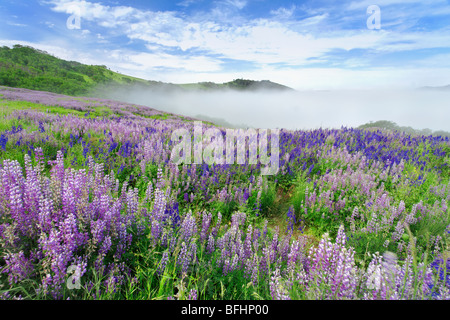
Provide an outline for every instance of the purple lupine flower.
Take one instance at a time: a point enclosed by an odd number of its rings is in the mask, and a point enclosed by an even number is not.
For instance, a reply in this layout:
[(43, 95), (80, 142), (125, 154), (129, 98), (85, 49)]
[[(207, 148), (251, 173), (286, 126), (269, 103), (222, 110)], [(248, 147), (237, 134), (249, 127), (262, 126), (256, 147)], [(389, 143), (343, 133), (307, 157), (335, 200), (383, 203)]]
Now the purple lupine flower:
[(290, 246), (290, 250), (288, 254), (287, 264), (287, 268), (289, 272), (293, 271), (297, 263), (299, 263), (303, 265), (306, 259), (304, 255), (302, 250), (306, 247), (305, 237), (301, 238), (304, 242), (300, 242), (300, 240), (294, 240)]
[(277, 268), (273, 273), (272, 277), (271, 275), (271, 280), (269, 285), (271, 294), (273, 300), (290, 300), (290, 298), (288, 293), (286, 289), (282, 283), (282, 278), (280, 274), (280, 270)]
[(196, 264), (198, 262), (197, 257), (197, 244), (195, 240), (196, 239), (191, 239), (189, 250), (190, 258), (192, 264)]
[(230, 258), (228, 257), (226, 257), (223, 264), (223, 275), (225, 276), (229, 273), (230, 267)]
[(250, 279), (252, 275), (254, 267), (255, 267), (254, 264), (253, 254), (252, 256), (247, 258), (244, 263), (244, 276), (248, 279)]
[(215, 242), (214, 238), (212, 234), (210, 234), (208, 240), (206, 249), (209, 254), (212, 254), (215, 248), (214, 243)]
[(309, 272), (308, 277), (308, 291), (313, 292), (318, 288), (325, 287), (329, 289), (320, 293), (324, 298), (328, 299), (332, 298), (336, 299), (352, 299), (355, 294), (356, 285), (358, 280), (356, 276), (356, 268), (354, 258), (354, 250), (351, 248), (347, 249), (345, 246), (346, 242), (346, 236), (344, 232), (343, 225), (339, 229), (335, 244), (330, 242), (328, 234), (324, 235), (319, 243), (318, 248), (311, 248), (309, 258), (309, 262), (307, 266)]
[(151, 181), (148, 182), (150, 183), (148, 183), (145, 195), (144, 202), (150, 201), (152, 200), (153, 190), (153, 185)]
[(166, 267), (169, 260), (169, 254), (166, 250), (163, 254), (160, 262), (157, 269), (158, 274), (160, 275), (164, 273)]
[(108, 253), (111, 248), (112, 244), (111, 239), (111, 235), (110, 237), (109, 235), (105, 237), (103, 242), (99, 250), (100, 255), (104, 256)]
[(253, 237), (252, 232), (252, 225), (249, 225), (247, 231), (246, 240), (245, 238), (244, 247), (244, 256), (247, 260), (248, 259), (253, 255), (252, 244)]
[(258, 282), (258, 270), (259, 272), (258, 265), (259, 267), (258, 261), (258, 257), (256, 253), (253, 258), (253, 260), (252, 264), (253, 268), (251, 278), (252, 282), (254, 286), (257, 286)]
[(167, 204), (167, 200), (163, 192), (158, 188), (154, 191), (154, 203), (152, 213), (152, 218), (161, 222), (163, 222)]
[(238, 254), (234, 254), (232, 259), (231, 262), (231, 263), (228, 268), (228, 272), (230, 272), (236, 270), (238, 266), (239, 258)]
[(181, 237), (182, 241), (189, 241), (197, 232), (197, 226), (194, 218), (191, 211), (189, 211), (185, 217), (181, 225)]
[(287, 214), (287, 224), (288, 222), (287, 228), (287, 232), (292, 231), (293, 231), (294, 226), (296, 222), (295, 210), (294, 210), (293, 206), (290, 206), (290, 207)]
[(399, 241), (402, 236), (404, 232), (404, 226), (402, 222), (400, 221), (398, 221), (397, 226), (396, 224), (395, 230), (392, 234), (392, 240), (395, 241)]
[(190, 292), (189, 292), (187, 297), (186, 300), (197, 300), (197, 290), (195, 289), (191, 289)]
[(212, 217), (211, 213), (203, 213), (202, 224), (202, 228), (201, 232), (200, 239), (202, 242), (206, 241), (207, 237), (208, 229), (209, 229), (212, 218)]
[(265, 247), (262, 250), (262, 254), (260, 259), (259, 260), (259, 268), (258, 268), (261, 275), (269, 274), (268, 273), (268, 266), (270, 262), (269, 252), (269, 248)]
[(284, 238), (281, 245), (278, 250), (279, 252), (279, 256), (282, 260), (286, 261), (288, 259), (288, 255), (290, 248), (290, 239), (291, 241), (293, 231), (289, 231), (288, 235), (284, 237)]
[(160, 237), (162, 233), (162, 228), (161, 223), (157, 220), (153, 220), (151, 226), (151, 232), (153, 240), (153, 242), (156, 246), (156, 244), (160, 239)]
[(1, 272), (8, 274), (8, 280), (11, 285), (15, 284), (27, 278), (32, 273), (34, 268), (31, 260), (26, 258), (24, 253), (25, 252), (21, 251), (17, 253), (9, 253), (4, 257), (6, 265), (5, 269)]
[(215, 239), (216, 236), (217, 238), (217, 233), (221, 224), (222, 220), (222, 216), (220, 212), (218, 212), (217, 217), (217, 219), (215, 227), (212, 229), (211, 233)]
[(276, 226), (274, 235), (271, 243), (270, 250), (269, 258), (272, 263), (276, 260), (276, 258), (278, 250), (278, 242), (279, 230), (278, 226)]
[(187, 246), (185, 242), (182, 242), (180, 251), (177, 258), (177, 264), (182, 267), (181, 268), (182, 273), (187, 273), (187, 270), (189, 266), (190, 261), (189, 260), (188, 244)]

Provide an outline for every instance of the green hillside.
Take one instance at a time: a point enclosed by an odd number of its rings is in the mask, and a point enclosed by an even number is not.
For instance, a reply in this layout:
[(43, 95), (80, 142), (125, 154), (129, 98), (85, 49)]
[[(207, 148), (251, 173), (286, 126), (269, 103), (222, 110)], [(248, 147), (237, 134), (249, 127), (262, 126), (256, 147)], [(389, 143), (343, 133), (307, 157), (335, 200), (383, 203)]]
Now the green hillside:
[(397, 131), (405, 133), (411, 135), (422, 135), (429, 136), (427, 135), (444, 136), (450, 136), (450, 132), (445, 131), (443, 130), (433, 131), (427, 128), (423, 129), (416, 129), (409, 126), (399, 126), (394, 122), (386, 120), (379, 120), (381, 121), (371, 122), (359, 126), (358, 128), (363, 129), (384, 129), (392, 131)]
[(119, 84), (136, 83), (143, 83), (145, 80), (135, 78), (119, 74), (109, 70), (106, 66), (87, 65), (72, 61), (66, 61), (55, 57), (43, 51), (26, 46), (16, 45), (12, 48), (4, 46), (0, 48), (0, 85), (46, 91), (71, 95), (80, 95), (87, 94), (99, 84), (115, 83)]
[(5, 86), (45, 91), (69, 95), (89, 95), (94, 96), (101, 95), (105, 89), (117, 88), (126, 89), (130, 86), (148, 90), (219, 90), (223, 89), (244, 90), (255, 90), (259, 89), (268, 90), (274, 89), (283, 90), (293, 90), (287, 87), (267, 80), (261, 81), (238, 79), (222, 84), (217, 84), (210, 82), (204, 82), (193, 84), (174, 84), (155, 81), (149, 81), (117, 73), (110, 70), (105, 66), (93, 65), (87, 65), (73, 61), (67, 61), (53, 56), (44, 51), (21, 45), (14, 45), (12, 49), (6, 46), (0, 47), (0, 84)]
[(214, 90), (221, 90), (228, 89), (244, 91), (243, 90), (249, 91), (260, 90), (293, 90), (292, 88), (276, 83), (266, 80), (259, 81), (244, 79), (237, 79), (225, 83), (219, 84), (212, 82), (203, 82), (192, 84), (184, 84), (178, 85), (185, 89), (194, 89), (207, 91)]

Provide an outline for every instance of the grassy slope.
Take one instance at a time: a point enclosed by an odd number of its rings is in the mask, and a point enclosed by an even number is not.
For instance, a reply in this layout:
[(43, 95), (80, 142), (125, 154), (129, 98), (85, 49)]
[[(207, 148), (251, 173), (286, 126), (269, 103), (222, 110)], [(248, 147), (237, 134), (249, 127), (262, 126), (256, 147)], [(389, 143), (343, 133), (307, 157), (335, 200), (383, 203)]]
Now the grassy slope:
[(93, 88), (99, 84), (114, 83), (118, 84), (137, 83), (145, 83), (145, 80), (140, 79), (116, 73), (108, 69), (104, 66), (91, 66), (72, 61), (66, 61), (52, 56), (45, 52), (28, 47), (16, 45), (11, 49), (7, 47), (0, 48), (0, 85), (46, 91), (71, 95), (80, 95), (89, 93)]

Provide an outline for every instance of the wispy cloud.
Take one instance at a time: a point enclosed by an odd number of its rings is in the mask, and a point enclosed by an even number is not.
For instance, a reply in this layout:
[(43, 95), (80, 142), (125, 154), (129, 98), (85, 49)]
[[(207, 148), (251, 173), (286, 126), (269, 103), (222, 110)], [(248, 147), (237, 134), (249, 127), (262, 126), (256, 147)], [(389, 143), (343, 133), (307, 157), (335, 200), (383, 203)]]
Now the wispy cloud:
[(200, 0), (184, 0), (182, 1), (177, 3), (178, 6), (184, 7), (188, 7), (194, 3), (198, 2)]
[(291, 18), (294, 13), (296, 9), (296, 7), (297, 6), (293, 5), (289, 8), (281, 7), (275, 10), (271, 10), (270, 13), (272, 15), (277, 19), (287, 19)]
[(403, 5), (420, 4), (427, 5), (434, 4), (432, 5), (440, 4), (444, 4), (447, 2), (444, 0), (375, 0), (377, 1), (371, 0), (364, 0), (362, 1), (352, 1), (347, 7), (348, 10), (357, 10), (364, 9), (371, 5), (376, 5), (380, 7), (384, 7), (396, 5)]
[(16, 27), (26, 27), (29, 25), (25, 24), (18, 23), (12, 22), (6, 22), (8, 25)]
[(243, 0), (223, 0), (219, 2), (222, 4), (223, 4), (234, 7), (240, 10), (244, 8), (247, 4), (247, 1)]

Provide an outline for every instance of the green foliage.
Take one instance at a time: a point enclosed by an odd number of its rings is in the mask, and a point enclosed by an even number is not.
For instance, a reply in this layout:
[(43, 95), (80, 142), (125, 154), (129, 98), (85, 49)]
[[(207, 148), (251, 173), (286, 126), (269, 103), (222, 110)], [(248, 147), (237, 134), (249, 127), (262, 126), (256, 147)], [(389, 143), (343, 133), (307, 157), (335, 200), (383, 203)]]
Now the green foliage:
[[(258, 81), (243, 79), (235, 79), (235, 80), (223, 84), (226, 88), (241, 90), (256, 90), (261, 89), (266, 90), (270, 89), (279, 90), (292, 90), (291, 88), (266, 80)], [(213, 86), (209, 83), (202, 83), (202, 85), (209, 87)]]
[(421, 130), (415, 129), (409, 126), (400, 126), (395, 123), (396, 122), (384, 120), (379, 120), (381, 121), (370, 122), (359, 126), (358, 128), (364, 128), (368, 129), (373, 128), (378, 128), (407, 133), (408, 134), (425, 135), (427, 136), (432, 134), (436, 136), (450, 136), (450, 132), (445, 131), (441, 130), (432, 132), (432, 130), (427, 128)]
[(25, 46), (16, 45), (12, 48), (4, 47), (0, 47), (0, 85), (52, 92), (70, 95), (86, 95), (93, 91), (97, 85), (115, 83), (121, 84), (128, 83), (141, 83), (145, 81), (142, 80), (118, 74), (109, 70), (104, 66), (86, 65), (72, 61), (66, 61), (52, 56), (46, 52)]
[(293, 204), (294, 209), (297, 213), (301, 211), (301, 208), (305, 201), (305, 195), (308, 189), (311, 189), (312, 186), (310, 182), (307, 181), (305, 177), (305, 173), (302, 173), (298, 175), (296, 180), (294, 184), (295, 186), (291, 200), (292, 206)]

